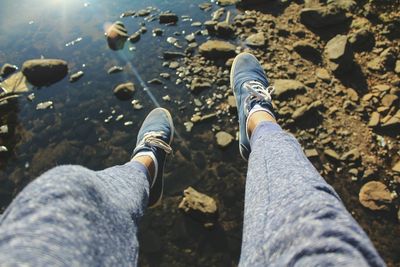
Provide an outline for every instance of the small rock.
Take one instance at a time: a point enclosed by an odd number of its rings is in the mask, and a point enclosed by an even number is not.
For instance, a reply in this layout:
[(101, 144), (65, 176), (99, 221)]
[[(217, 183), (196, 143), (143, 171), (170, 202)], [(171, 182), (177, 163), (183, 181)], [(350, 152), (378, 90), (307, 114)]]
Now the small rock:
[(374, 127), (378, 126), (380, 119), (380, 114), (377, 112), (372, 112), (368, 125), (370, 127)]
[(159, 23), (165, 24), (168, 23), (176, 23), (178, 20), (178, 16), (176, 14), (172, 13), (162, 13), (161, 15), (160, 13), (159, 19)]
[(169, 63), (168, 67), (171, 69), (175, 69), (179, 68), (179, 62), (175, 61), (173, 61)]
[(9, 125), (3, 125), (1, 126), (0, 127), (0, 135), (8, 134), (9, 131), (8, 126)]
[(191, 83), (190, 88), (191, 92), (196, 93), (200, 92), (201, 91), (212, 87), (211, 83), (207, 80), (206, 80), (199, 78), (194, 78)]
[(168, 95), (166, 95), (161, 98), (165, 101), (171, 101), (171, 97)]
[(200, 55), (201, 53), (204, 57), (213, 59), (216, 58), (228, 58), (233, 56), (237, 53), (235, 53), (236, 47), (232, 44), (228, 42), (222, 41), (212, 40), (210, 40), (200, 45), (199, 49)]
[(140, 32), (136, 32), (132, 34), (128, 39), (128, 41), (132, 42), (130, 43), (135, 43), (139, 41), (141, 37), (141, 33)]
[(150, 15), (151, 11), (150, 9), (142, 9), (138, 11), (137, 14), (137, 15), (141, 17), (145, 17), (149, 15)]
[(316, 72), (316, 76), (320, 79), (326, 82), (330, 82), (331, 81), (331, 77), (329, 73), (326, 69), (322, 68), (317, 68)]
[(185, 57), (187, 55), (181, 52), (165, 51), (163, 53), (163, 57), (165, 60), (169, 60), (179, 58)]
[(140, 110), (144, 107), (143, 106), (140, 102), (141, 101), (134, 99), (136, 100), (132, 100), (131, 104), (132, 104), (134, 110)]
[(395, 66), (395, 70), (394, 68), (395, 73), (400, 74), (400, 60), (397, 60)]
[(162, 36), (164, 31), (160, 28), (154, 28), (152, 32), (154, 36)]
[(121, 21), (117, 21), (108, 28), (106, 32), (106, 35), (109, 48), (113, 50), (118, 50), (123, 49), (125, 43), (128, 37), (127, 31), (124, 25)]
[(378, 210), (389, 210), (389, 206), (393, 200), (391, 193), (385, 184), (377, 181), (372, 181), (363, 185), (359, 193), (359, 200), (361, 204), (365, 207), (375, 211)]
[(247, 46), (254, 48), (261, 48), (265, 46), (266, 44), (266, 40), (265, 36), (263, 32), (258, 32), (260, 33), (253, 34), (246, 38), (245, 42)]
[(109, 74), (113, 74), (116, 73), (121, 72), (123, 71), (123, 67), (119, 66), (112, 66), (112, 67), (108, 69), (107, 73)]
[(22, 68), (22, 72), (27, 79), (32, 85), (37, 86), (47, 86), (51, 84), (55, 83), (63, 79), (68, 73), (68, 69), (67, 62), (63, 60), (57, 59), (35, 59), (29, 60), (24, 62)]
[(274, 93), (275, 94), (277, 98), (281, 99), (288, 98), (288, 97), (303, 93), (307, 90), (304, 84), (300, 82), (295, 80), (285, 79), (276, 79), (274, 83), (275, 90)]
[(132, 10), (124, 12), (120, 15), (120, 18), (131, 17), (135, 16), (136, 14), (136, 12)]
[(8, 152), (8, 150), (6, 146), (1, 145), (0, 148), (0, 153)]
[(169, 73), (160, 73), (160, 77), (162, 77), (164, 79), (169, 80), (171, 76)]
[(333, 38), (326, 44), (324, 53), (326, 57), (327, 63), (332, 72), (334, 72), (338, 74), (342, 74), (351, 69), (353, 65), (353, 53), (351, 49), (350, 45), (347, 39), (347, 36), (342, 35), (338, 35)]
[(72, 83), (77, 81), (82, 77), (84, 76), (84, 72), (83, 71), (79, 71), (75, 73), (70, 76), (69, 81), (70, 82)]
[(189, 121), (187, 122), (184, 123), (184, 124), (186, 131), (187, 132), (191, 132), (192, 129), (194, 125), (194, 123)]
[(184, 196), (178, 207), (183, 213), (197, 220), (206, 225), (211, 225), (212, 226), (215, 222), (218, 216), (218, 210), (216, 201), (212, 198), (208, 196), (197, 191), (191, 187), (184, 190)]
[(337, 152), (331, 149), (325, 149), (324, 152), (325, 155), (331, 159), (338, 161), (340, 160), (340, 156), (337, 153)]
[(149, 79), (148, 84), (161, 85), (164, 83), (160, 80), (156, 78), (155, 78), (150, 80)]
[(53, 102), (51, 101), (46, 101), (44, 102), (38, 103), (36, 107), (36, 110), (40, 110), (51, 109), (53, 108)]
[(364, 29), (360, 29), (354, 33), (349, 37), (349, 41), (355, 51), (363, 51), (367, 50), (372, 49), (375, 43), (375, 40), (374, 35), (371, 31)]
[(394, 102), (398, 100), (398, 96), (396, 95), (391, 94), (387, 94), (382, 98), (381, 102), (383, 106), (390, 107), (392, 106)]
[(347, 152), (342, 155), (341, 160), (346, 161), (352, 162), (356, 162), (361, 160), (361, 157), (359, 149), (355, 148)]
[(18, 70), (18, 67), (16, 65), (12, 65), (8, 63), (5, 63), (2, 67), (0, 71), (0, 75), (2, 78), (6, 78), (8, 76), (12, 74)]
[(314, 158), (318, 158), (319, 156), (318, 151), (315, 149), (306, 149), (305, 152), (306, 157), (311, 159)]
[(221, 131), (217, 133), (216, 136), (217, 143), (219, 147), (224, 148), (230, 145), (234, 139), (234, 137), (230, 134), (224, 131)]
[(113, 90), (114, 94), (118, 99), (123, 100), (129, 100), (133, 95), (135, 91), (135, 86), (133, 83), (129, 82), (121, 84), (120, 84), (116, 86)]
[(398, 162), (392, 167), (392, 171), (399, 173), (400, 173), (400, 161), (396, 161)]
[(186, 41), (189, 43), (191, 43), (195, 41), (195, 36), (192, 32), (191, 34), (185, 36)]

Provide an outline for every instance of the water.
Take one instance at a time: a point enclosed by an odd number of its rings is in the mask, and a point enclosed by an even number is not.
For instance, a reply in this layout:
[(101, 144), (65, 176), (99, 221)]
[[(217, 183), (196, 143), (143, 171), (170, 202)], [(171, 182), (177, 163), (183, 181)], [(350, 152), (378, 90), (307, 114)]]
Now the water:
[[(64, 59), (68, 62), (70, 73), (84, 71), (84, 76), (76, 83), (69, 83), (67, 78), (49, 87), (33, 90), (36, 98), (31, 102), (24, 95), (1, 111), (1, 124), (8, 123), (10, 135), (1, 138), (1, 145), (6, 145), (10, 153), (0, 159), (0, 204), (3, 210), (15, 195), (28, 183), (49, 168), (62, 164), (79, 164), (95, 170), (103, 169), (116, 164), (122, 164), (128, 160), (135, 143), (136, 133), (145, 115), (156, 106), (166, 107), (173, 113), (178, 134), (174, 143), (175, 157), (168, 163), (166, 171), (166, 196), (161, 207), (148, 211), (141, 224), (141, 244), (140, 265), (172, 265), (177, 266), (195, 263), (199, 265), (233, 265), (237, 262), (240, 251), (245, 165), (239, 160), (236, 144), (225, 151), (215, 150), (215, 139), (209, 123), (196, 125), (191, 134), (187, 133), (183, 124), (193, 113), (194, 105), (190, 104), (194, 97), (183, 84), (177, 85), (175, 71), (162, 66), (162, 50), (181, 51), (165, 40), (169, 37), (175, 37), (182, 46), (186, 46), (185, 35), (196, 31), (200, 28), (189, 26), (196, 21), (204, 21), (210, 17), (210, 12), (201, 11), (198, 7), (200, 0), (150, 1), (125, 0), (119, 1), (93, 0), (89, 1), (69, 0), (23, 0), (13, 1), (3, 0), (0, 6), (0, 63), (8, 62), (21, 67), (24, 60), (43, 57)], [(183, 190), (189, 185), (220, 200), (226, 207), (221, 207), (220, 224), (215, 230), (204, 230), (201, 225), (185, 218), (177, 209)], [(126, 43), (124, 50), (116, 52), (109, 49), (104, 36), (105, 26), (117, 20), (123, 21), (129, 33), (133, 33), (141, 27), (143, 21), (148, 30), (135, 45)], [(157, 21), (147, 22), (141, 17), (118, 18), (125, 11), (142, 9), (149, 6), (156, 8), (152, 13), (157, 14), (161, 11), (171, 10), (180, 16), (189, 15), (191, 19), (186, 22), (181, 17), (177, 26), (160, 25)], [(134, 110), (130, 101), (119, 101), (111, 91), (116, 84), (133, 81), (138, 88), (134, 96), (145, 107), (141, 110)], [(54, 109), (35, 111), (37, 103), (50, 100), (54, 102)], [(125, 71), (108, 76), (107, 70), (114, 65), (123, 66)], [(165, 85), (148, 85), (147, 80), (158, 78), (164, 81)], [(165, 33), (160, 37), (153, 37), (152, 29), (160, 27)], [(172, 73), (171, 81), (166, 81), (158, 76), (162, 72)], [(161, 98), (166, 95), (171, 97), (170, 103)], [(110, 116), (114, 116), (108, 124), (103, 121)], [(124, 117), (119, 121), (114, 120), (121, 113)], [(123, 124), (128, 121), (134, 122), (129, 127)], [(197, 36), (199, 43), (206, 38)]]

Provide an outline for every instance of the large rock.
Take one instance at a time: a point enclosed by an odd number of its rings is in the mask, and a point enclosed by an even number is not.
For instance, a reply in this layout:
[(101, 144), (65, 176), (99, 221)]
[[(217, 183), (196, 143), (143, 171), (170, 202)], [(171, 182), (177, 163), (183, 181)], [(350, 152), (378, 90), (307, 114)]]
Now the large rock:
[(324, 53), (328, 66), (331, 70), (333, 72), (337, 74), (342, 74), (347, 71), (351, 69), (353, 65), (353, 52), (346, 36), (342, 35), (337, 35), (328, 42), (325, 47)]
[(135, 91), (135, 86), (133, 83), (129, 82), (121, 84), (120, 84), (116, 86), (113, 90), (114, 93), (117, 98), (121, 100), (129, 100), (133, 95)]
[(366, 29), (360, 29), (352, 34), (349, 38), (349, 41), (355, 51), (363, 51), (372, 49), (375, 43), (375, 39), (374, 34), (370, 31)]
[(125, 43), (128, 38), (128, 34), (126, 29), (124, 25), (121, 21), (117, 21), (108, 28), (106, 32), (107, 42), (110, 49), (114, 50), (118, 50), (123, 49)]
[(337, 25), (346, 22), (348, 19), (345, 12), (341, 9), (336, 8), (332, 7), (314, 7), (312, 8), (305, 8), (301, 10), (300, 15), (300, 21), (305, 25), (314, 28), (322, 28)]
[(365, 184), (361, 189), (359, 193), (359, 201), (363, 206), (372, 210), (389, 210), (389, 205), (393, 202), (393, 198), (391, 193), (385, 184), (377, 181), (372, 181)]
[(306, 90), (306, 88), (304, 84), (300, 82), (295, 80), (285, 79), (279, 79), (275, 81), (274, 85), (275, 89), (274, 94), (278, 99), (282, 99), (297, 95), (298, 94), (304, 93)]
[(204, 226), (208, 227), (212, 227), (218, 217), (218, 210), (216, 201), (212, 198), (208, 196), (197, 191), (191, 187), (184, 190), (184, 196), (178, 207), (184, 214), (188, 215), (204, 224)]
[(22, 68), (22, 72), (30, 83), (35, 86), (47, 86), (51, 84), (55, 83), (63, 79), (68, 73), (68, 69), (67, 62), (63, 60), (57, 59), (35, 59), (29, 60), (24, 62)]
[(248, 37), (245, 41), (246, 45), (253, 48), (261, 48), (265, 46), (266, 44), (266, 40), (265, 36), (263, 32), (258, 32), (260, 33), (253, 34)]
[(199, 49), (200, 55), (201, 53), (204, 57), (213, 59), (218, 58), (228, 58), (233, 56), (237, 53), (235, 53), (236, 47), (232, 44), (228, 42), (215, 40), (210, 40), (200, 45)]

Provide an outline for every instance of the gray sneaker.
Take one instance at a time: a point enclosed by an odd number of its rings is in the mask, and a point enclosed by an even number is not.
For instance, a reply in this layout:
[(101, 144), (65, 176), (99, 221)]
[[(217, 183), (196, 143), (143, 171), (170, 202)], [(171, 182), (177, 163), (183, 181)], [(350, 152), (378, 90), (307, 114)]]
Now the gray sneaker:
[(152, 152), (154, 156), (153, 160), (155, 165), (155, 173), (153, 178), (150, 182), (150, 193), (148, 206), (151, 207), (157, 206), (160, 202), (162, 197), (164, 184), (163, 175), (164, 167), (166, 159), (166, 155), (171, 153), (172, 149), (170, 146), (172, 142), (174, 133), (174, 127), (171, 115), (165, 108), (154, 108), (147, 116), (142, 124), (138, 134), (136, 147), (133, 152), (132, 158), (139, 153), (144, 152)]
[(275, 116), (271, 101), (271, 94), (274, 88), (270, 86), (263, 69), (257, 59), (252, 55), (248, 53), (240, 53), (235, 59), (231, 67), (230, 82), (236, 101), (239, 120), (239, 150), (243, 159), (248, 160), (251, 151), (249, 138), (247, 130), (247, 119), (251, 109), (258, 104), (260, 108), (266, 111), (275, 118)]

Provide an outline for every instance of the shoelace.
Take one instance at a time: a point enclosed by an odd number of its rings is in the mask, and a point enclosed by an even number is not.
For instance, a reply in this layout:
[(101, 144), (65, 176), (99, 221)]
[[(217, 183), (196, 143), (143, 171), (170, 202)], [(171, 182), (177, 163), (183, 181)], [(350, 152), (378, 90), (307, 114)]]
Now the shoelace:
[(250, 106), (250, 101), (256, 100), (257, 101), (265, 101), (270, 102), (272, 99), (271, 95), (275, 89), (273, 86), (270, 86), (266, 87), (261, 83), (257, 81), (249, 81), (244, 84), (245, 89), (249, 91), (250, 95), (246, 98), (245, 103), (246, 107)]
[(152, 131), (144, 134), (143, 138), (139, 144), (137, 145), (140, 146), (144, 145), (148, 146), (152, 146), (157, 147), (163, 150), (168, 154), (172, 153), (173, 150), (172, 150), (171, 146), (164, 141), (159, 138), (162, 137), (164, 133), (163, 131), (157, 131), (159, 132), (153, 131)]

